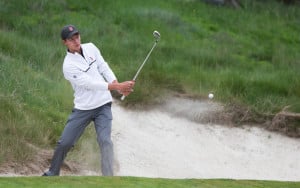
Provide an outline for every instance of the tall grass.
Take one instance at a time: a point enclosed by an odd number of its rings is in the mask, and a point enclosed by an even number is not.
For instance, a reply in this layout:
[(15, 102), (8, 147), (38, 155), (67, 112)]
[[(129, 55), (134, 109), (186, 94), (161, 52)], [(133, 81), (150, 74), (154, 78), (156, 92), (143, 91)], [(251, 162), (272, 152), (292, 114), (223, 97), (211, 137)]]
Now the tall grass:
[[(56, 52), (55, 47), (50, 48), (47, 46), (42, 49), (43, 43), (38, 44), (38, 41), (29, 40), (13, 32), (0, 31), (0, 43), (2, 47), (2, 51), (0, 54), (1, 89), (0, 102), (0, 125), (1, 133), (2, 137), (0, 146), (1, 153), (0, 162), (6, 159), (15, 157), (19, 160), (27, 159), (31, 155), (25, 154), (32, 150), (28, 147), (28, 143), (31, 143), (42, 146), (46, 146), (50, 143), (54, 144), (61, 129), (66, 115), (66, 110), (72, 106), (70, 87), (62, 80), (62, 76), (56, 70), (62, 66), (57, 64), (51, 54)], [(20, 57), (16, 54), (22, 54)], [(39, 51), (38, 47), (42, 48)]]
[(249, 107), (254, 111), (266, 114), (274, 114), (289, 104), (294, 112), (300, 112), (300, 80), (299, 76), (300, 64), (300, 19), (300, 6), (285, 6), (275, 1), (259, 1), (243, 0), (243, 9), (237, 10), (227, 7), (216, 7), (198, 1), (170, 0), (166, 1), (108, 0), (82, 2), (82, 0), (44, 0), (34, 1), (2, 0), (0, 4), (0, 106), (0, 128), (2, 137), (0, 147), (2, 161), (10, 157), (27, 157), (31, 155), (19, 155), (12, 151), (27, 152), (26, 143), (30, 142), (42, 146), (54, 145), (64, 124), (67, 115), (72, 107), (72, 91), (68, 82), (64, 80), (61, 70), (65, 50), (60, 41), (60, 30), (63, 25), (70, 23), (75, 24), (80, 30), (83, 42), (94, 42), (100, 49), (104, 57), (121, 81), (131, 79), (150, 49), (154, 41), (152, 34), (153, 30), (158, 30), (161, 34), (161, 40), (138, 78), (134, 94), (130, 95), (123, 104), (127, 105), (138, 104), (146, 105), (163, 100), (172, 91), (192, 94), (205, 97), (210, 92), (215, 92), (215, 99), (225, 103), (238, 102)]

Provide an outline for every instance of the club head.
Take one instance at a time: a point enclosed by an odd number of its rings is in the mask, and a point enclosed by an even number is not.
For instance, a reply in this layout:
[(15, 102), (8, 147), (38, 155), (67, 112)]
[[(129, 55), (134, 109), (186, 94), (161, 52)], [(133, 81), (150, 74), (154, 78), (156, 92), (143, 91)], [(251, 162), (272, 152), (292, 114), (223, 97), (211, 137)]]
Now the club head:
[(159, 32), (155, 30), (153, 33), (154, 39), (155, 37), (156, 42), (159, 41), (160, 37), (160, 33)]

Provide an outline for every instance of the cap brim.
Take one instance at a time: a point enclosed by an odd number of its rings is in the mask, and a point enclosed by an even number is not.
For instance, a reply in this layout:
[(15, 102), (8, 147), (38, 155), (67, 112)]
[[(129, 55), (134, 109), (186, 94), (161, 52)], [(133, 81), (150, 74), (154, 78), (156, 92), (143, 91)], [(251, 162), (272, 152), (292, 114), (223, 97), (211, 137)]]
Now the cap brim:
[(79, 34), (79, 31), (75, 30), (71, 32), (71, 34), (70, 32), (66, 38), (67, 39), (71, 38), (73, 35), (78, 34)]

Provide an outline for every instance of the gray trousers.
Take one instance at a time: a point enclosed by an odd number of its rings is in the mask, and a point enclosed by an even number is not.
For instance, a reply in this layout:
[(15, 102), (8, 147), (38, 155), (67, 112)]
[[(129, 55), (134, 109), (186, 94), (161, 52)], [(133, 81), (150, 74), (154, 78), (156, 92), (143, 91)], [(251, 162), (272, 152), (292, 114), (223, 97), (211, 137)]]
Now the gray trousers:
[(55, 149), (50, 168), (46, 174), (50, 176), (55, 175), (59, 175), (61, 166), (68, 152), (74, 145), (78, 140), (84, 131), (87, 126), (93, 121), (97, 135), (97, 141), (100, 147), (101, 157), (101, 170), (103, 176), (113, 176), (113, 144), (111, 140), (112, 115), (111, 108), (111, 102), (92, 110), (83, 110), (73, 109), (69, 117), (65, 127)]

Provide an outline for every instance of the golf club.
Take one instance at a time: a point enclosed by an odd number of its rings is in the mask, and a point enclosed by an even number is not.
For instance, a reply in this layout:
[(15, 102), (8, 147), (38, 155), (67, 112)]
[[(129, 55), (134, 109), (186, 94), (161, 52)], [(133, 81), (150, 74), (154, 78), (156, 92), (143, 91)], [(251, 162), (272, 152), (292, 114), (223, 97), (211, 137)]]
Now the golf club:
[[(160, 33), (158, 31), (154, 31), (153, 34), (153, 35), (155, 39), (155, 41), (151, 49), (147, 55), (144, 61), (139, 68), (132, 80), (135, 81), (136, 81), (137, 78), (144, 65), (148, 59), (153, 50), (158, 42), (160, 38)], [(124, 100), (125, 98), (124, 94), (121, 98), (121, 100)]]

